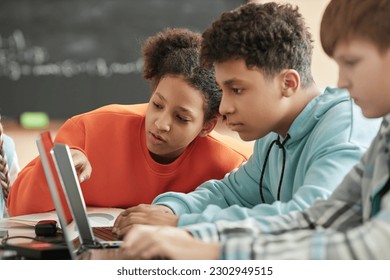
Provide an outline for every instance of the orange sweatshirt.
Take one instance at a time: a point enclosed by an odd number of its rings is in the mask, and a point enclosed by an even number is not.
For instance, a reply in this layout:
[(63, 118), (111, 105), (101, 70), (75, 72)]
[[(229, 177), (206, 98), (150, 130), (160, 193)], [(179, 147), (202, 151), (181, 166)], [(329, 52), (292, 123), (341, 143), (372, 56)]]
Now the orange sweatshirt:
[[(54, 142), (65, 143), (72, 147), (76, 147), (84, 151), (92, 166), (91, 178), (81, 184), (85, 201), (88, 206), (113, 207), (127, 208), (142, 203), (150, 203), (157, 195), (168, 191), (189, 192), (205, 181), (211, 179), (221, 179), (227, 173), (237, 167), (247, 159), (247, 155), (240, 145), (234, 145), (235, 139), (227, 144), (210, 135), (206, 137), (197, 137), (175, 161), (170, 164), (163, 165), (155, 162), (151, 157), (146, 147), (145, 130), (145, 115), (147, 104), (136, 105), (109, 105), (87, 113), (75, 116), (65, 122), (58, 132)], [(19, 174), (11, 189), (8, 200), (8, 208), (11, 216), (50, 211), (54, 209), (49, 189), (44, 174), (40, 160), (37, 156)]]

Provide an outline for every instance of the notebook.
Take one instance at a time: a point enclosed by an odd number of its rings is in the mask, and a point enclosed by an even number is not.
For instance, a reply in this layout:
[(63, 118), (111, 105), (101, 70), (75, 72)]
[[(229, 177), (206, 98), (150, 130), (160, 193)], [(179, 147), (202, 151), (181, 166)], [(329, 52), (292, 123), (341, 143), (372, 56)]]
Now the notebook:
[[(60, 144), (55, 144), (54, 146), (61, 146), (61, 148), (57, 148), (57, 153), (54, 152), (53, 143), (49, 132), (45, 132), (40, 134), (37, 140), (37, 144), (41, 160), (49, 187), (66, 243), (72, 259), (110, 259), (121, 259), (122, 257), (116, 248), (120, 245), (120, 241), (112, 242), (102, 242), (98, 239), (96, 239), (89, 222), (84, 201), (73, 164), (69, 149), (66, 145)], [(70, 228), (72, 225), (72, 216), (79, 233), (79, 243), (75, 242), (72, 230)], [(104, 253), (94, 249), (107, 249)], [(71, 179), (64, 177), (71, 175)], [(69, 175), (69, 171), (74, 172)], [(72, 177), (75, 182), (71, 181)], [(71, 193), (68, 195), (67, 190)], [(71, 187), (68, 186), (71, 182)]]

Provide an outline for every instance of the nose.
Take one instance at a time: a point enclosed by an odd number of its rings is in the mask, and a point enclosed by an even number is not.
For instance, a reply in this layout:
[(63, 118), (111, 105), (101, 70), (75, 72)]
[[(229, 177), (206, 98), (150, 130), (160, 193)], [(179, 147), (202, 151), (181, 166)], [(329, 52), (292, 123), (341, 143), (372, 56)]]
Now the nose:
[(163, 131), (164, 131), (168, 132), (170, 129), (170, 125), (171, 121), (169, 116), (165, 113), (163, 113), (157, 118), (155, 122), (155, 126), (156, 126), (158, 130)]
[(349, 89), (350, 87), (351, 86), (350, 81), (347, 76), (345, 72), (341, 70), (339, 70), (338, 81), (337, 86), (340, 88), (344, 88)]
[(219, 111), (221, 115), (226, 115), (230, 114), (234, 112), (234, 108), (233, 104), (231, 100), (227, 95), (228, 94), (222, 94), (221, 100), (219, 108)]

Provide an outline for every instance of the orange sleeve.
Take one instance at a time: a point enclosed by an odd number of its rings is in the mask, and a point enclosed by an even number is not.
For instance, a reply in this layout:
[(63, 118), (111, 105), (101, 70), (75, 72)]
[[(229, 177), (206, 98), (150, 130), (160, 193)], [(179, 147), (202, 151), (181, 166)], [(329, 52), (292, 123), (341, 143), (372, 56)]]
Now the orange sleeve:
[[(9, 196), (7, 201), (7, 205), (10, 216), (14, 216), (51, 211), (54, 210), (54, 206), (40, 159), (37, 157), (30, 162), (18, 175), (10, 190)], [(69, 144), (70, 145), (77, 146), (84, 142), (81, 139), (76, 136), (83, 137), (84, 133), (79, 132), (80, 127), (74, 125), (73, 120), (68, 120), (59, 130), (55, 141)]]
[(7, 205), (10, 216), (23, 215), (32, 213), (36, 213), (50, 211), (54, 209), (49, 189), (46, 183), (46, 181), (42, 166), (39, 158), (38, 157), (33, 160), (18, 174), (17, 178), (11, 188), (7, 202)]

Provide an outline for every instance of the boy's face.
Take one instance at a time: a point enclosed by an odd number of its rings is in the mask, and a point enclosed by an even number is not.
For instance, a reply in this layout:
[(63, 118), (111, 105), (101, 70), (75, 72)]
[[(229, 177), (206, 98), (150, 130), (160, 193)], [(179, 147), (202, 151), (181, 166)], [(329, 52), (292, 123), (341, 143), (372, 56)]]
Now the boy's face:
[(354, 100), (356, 104), (360, 106), (364, 115), (369, 118), (382, 117), (390, 112), (390, 49), (383, 53), (380, 53), (374, 44), (366, 40), (353, 39), (349, 41), (344, 41), (337, 44), (333, 56), (339, 67), (339, 77), (338, 86), (349, 90), (351, 96)]
[(254, 140), (262, 137), (272, 131), (282, 134), (287, 131), (290, 121), (285, 117), (288, 109), (288, 101), (282, 95), (280, 80), (278, 74), (274, 79), (266, 78), (258, 68), (248, 69), (243, 59), (236, 59), (220, 63), (215, 63), (215, 68), (216, 80), (223, 93), (221, 103), (219, 109), (220, 113), (226, 117), (227, 126), (233, 131), (237, 131), (241, 138), (246, 141)]
[(191, 142), (199, 135), (203, 128), (204, 124), (204, 102), (202, 93), (188, 85), (182, 78), (168, 76), (161, 79), (150, 99), (146, 114), (145, 123), (146, 141), (147, 147), (154, 159), (158, 162), (163, 163), (167, 163), (171, 162), (180, 155)]

